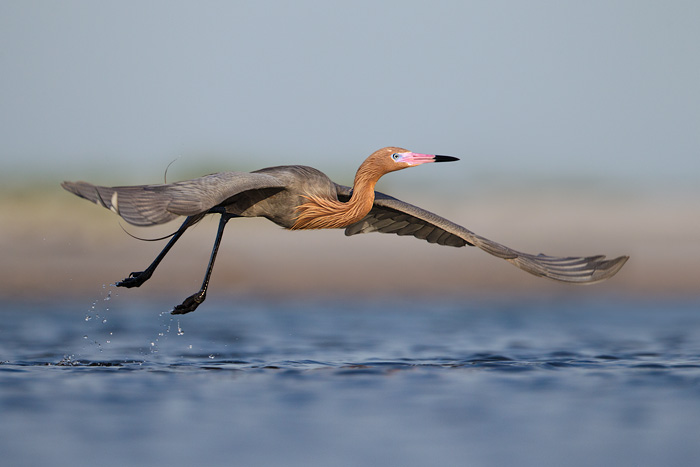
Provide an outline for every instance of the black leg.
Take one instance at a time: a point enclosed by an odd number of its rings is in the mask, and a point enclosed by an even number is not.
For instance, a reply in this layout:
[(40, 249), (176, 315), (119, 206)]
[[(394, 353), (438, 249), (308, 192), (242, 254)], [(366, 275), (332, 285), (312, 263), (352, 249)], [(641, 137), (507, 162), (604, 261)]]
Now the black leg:
[(196, 293), (186, 298), (181, 304), (176, 306), (171, 312), (171, 314), (185, 314), (193, 311), (205, 300), (207, 290), (215, 261), (226, 224), (229, 219), (234, 216), (227, 214), (222, 214), (218, 228), (217, 234), (210, 258), (204, 279), (200, 290)]
[(202, 216), (188, 216), (181, 226), (168, 243), (149, 266), (144, 271), (138, 272), (132, 272), (128, 277), (121, 281), (116, 283), (116, 287), (127, 287), (125, 288), (139, 287), (151, 277), (156, 268), (176, 242), (184, 233), (187, 229), (199, 220)]

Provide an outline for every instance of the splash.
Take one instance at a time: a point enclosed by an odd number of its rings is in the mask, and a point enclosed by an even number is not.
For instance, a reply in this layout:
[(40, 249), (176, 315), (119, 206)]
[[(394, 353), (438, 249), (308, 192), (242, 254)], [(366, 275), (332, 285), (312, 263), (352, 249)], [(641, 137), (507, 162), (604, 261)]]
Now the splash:
[(162, 326), (161, 330), (157, 334), (157, 335), (150, 343), (149, 350), (151, 354), (158, 353), (159, 349), (159, 344), (165, 344), (171, 334), (175, 334), (177, 336), (184, 336), (185, 332), (181, 324), (179, 319), (177, 319), (167, 311), (163, 311), (158, 314), (159, 318), (161, 318)]
[[(83, 339), (85, 343), (78, 354), (80, 357), (91, 353), (95, 350), (103, 354), (104, 346), (112, 343), (114, 331), (105, 329), (108, 323), (109, 304), (113, 297), (113, 292), (111, 288), (115, 284), (102, 284), (103, 291), (102, 296), (93, 300), (85, 314), (84, 322), (87, 329), (83, 335)], [(119, 295), (115, 292), (114, 297)]]

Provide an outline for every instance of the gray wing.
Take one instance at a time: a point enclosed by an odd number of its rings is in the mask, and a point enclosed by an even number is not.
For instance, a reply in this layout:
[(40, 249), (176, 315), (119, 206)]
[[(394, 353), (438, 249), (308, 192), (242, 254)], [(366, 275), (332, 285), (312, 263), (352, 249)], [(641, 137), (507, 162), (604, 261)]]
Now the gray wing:
[(169, 184), (113, 187), (96, 186), (85, 182), (63, 182), (60, 186), (74, 194), (111, 210), (119, 215), (130, 224), (140, 226), (147, 226), (165, 223), (179, 216), (190, 216), (203, 213), (220, 204), (229, 198), (245, 191), (269, 188), (285, 188), (284, 183), (272, 175), (242, 172), (221, 172), (194, 179)]
[[(583, 257), (558, 257), (541, 254), (533, 255), (520, 252), (480, 236), (459, 225), (430, 212), (382, 193), (376, 192), (374, 206), (368, 215), (360, 221), (347, 227), (344, 232), (347, 236), (371, 232), (391, 233), (402, 236), (408, 235), (442, 245), (461, 247), (466, 245), (475, 246), (495, 256), (503, 259), (532, 274), (566, 282), (585, 284), (598, 282), (611, 277), (619, 271), (629, 257), (623, 256), (608, 260), (602, 255)], [(341, 185), (337, 186), (339, 199), (348, 199), (352, 189)]]

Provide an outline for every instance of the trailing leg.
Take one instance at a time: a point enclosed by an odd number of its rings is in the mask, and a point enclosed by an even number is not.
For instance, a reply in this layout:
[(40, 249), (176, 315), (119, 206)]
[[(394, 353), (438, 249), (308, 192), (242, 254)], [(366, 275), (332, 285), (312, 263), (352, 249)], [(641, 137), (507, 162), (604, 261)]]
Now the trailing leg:
[(150, 278), (157, 267), (169, 251), (186, 230), (201, 219), (202, 215), (188, 216), (181, 226), (176, 232), (168, 243), (149, 266), (144, 271), (138, 272), (133, 272), (125, 279), (116, 283), (116, 287), (127, 287), (125, 288), (139, 287)]

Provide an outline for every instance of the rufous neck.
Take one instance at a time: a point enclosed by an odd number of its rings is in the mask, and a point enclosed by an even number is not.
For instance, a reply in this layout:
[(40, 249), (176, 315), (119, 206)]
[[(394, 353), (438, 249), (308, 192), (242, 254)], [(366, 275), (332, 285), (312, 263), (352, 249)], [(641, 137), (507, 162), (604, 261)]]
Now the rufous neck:
[(368, 212), (374, 201), (374, 190), (377, 183), (382, 174), (372, 170), (365, 165), (363, 165), (358, 170), (355, 177), (352, 194), (349, 204), (367, 204), (368, 206)]

